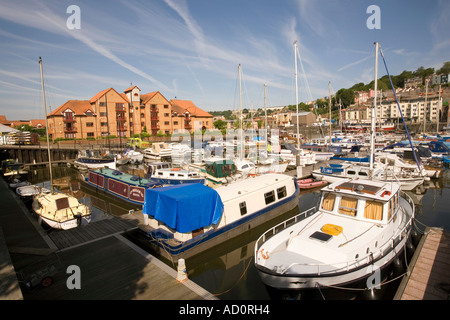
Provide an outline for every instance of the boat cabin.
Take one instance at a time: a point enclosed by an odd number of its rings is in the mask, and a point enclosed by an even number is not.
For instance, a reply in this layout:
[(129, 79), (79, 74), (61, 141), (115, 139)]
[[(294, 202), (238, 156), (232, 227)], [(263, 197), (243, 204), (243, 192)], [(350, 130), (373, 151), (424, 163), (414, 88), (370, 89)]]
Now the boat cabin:
[(237, 169), (235, 164), (234, 161), (230, 160), (220, 159), (222, 160), (206, 161), (205, 166), (206, 173), (214, 177), (219, 178), (223, 178), (228, 177), (237, 173)]
[(375, 183), (371, 180), (369, 185), (367, 181), (348, 180), (334, 183), (322, 189), (322, 196), (319, 210), (337, 215), (344, 216), (354, 219), (382, 224), (386, 224), (396, 217), (396, 209), (400, 206), (398, 205), (399, 197), (399, 188), (397, 184), (385, 183)]

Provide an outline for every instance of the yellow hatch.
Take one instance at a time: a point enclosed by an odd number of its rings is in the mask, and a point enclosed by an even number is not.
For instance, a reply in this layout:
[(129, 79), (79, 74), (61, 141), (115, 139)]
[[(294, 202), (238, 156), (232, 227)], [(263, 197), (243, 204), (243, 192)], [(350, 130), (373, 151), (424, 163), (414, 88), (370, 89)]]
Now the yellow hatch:
[(342, 227), (337, 225), (331, 224), (326, 224), (322, 226), (321, 231), (330, 235), (336, 236), (342, 233), (343, 229)]

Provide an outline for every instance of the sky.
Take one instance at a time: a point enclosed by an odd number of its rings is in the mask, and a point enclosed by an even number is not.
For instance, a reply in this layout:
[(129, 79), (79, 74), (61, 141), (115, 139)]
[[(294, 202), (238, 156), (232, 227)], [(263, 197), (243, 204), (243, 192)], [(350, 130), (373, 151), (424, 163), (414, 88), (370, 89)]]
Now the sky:
[[(100, 91), (112, 87), (120, 93), (132, 85), (137, 85), (143, 94), (159, 90), (167, 99), (190, 100), (205, 111), (236, 110), (243, 108), (256, 108), (289, 105), (296, 103), (294, 40), (298, 45), (297, 57), (298, 101), (305, 102), (329, 95), (329, 83), (332, 93), (360, 82), (368, 83), (374, 79), (375, 41), (379, 42), (392, 76), (406, 70), (415, 71), (419, 66), (440, 68), (450, 57), (450, 1), (446, 0), (225, 0), (100, 0), (93, 1), (58, 0), (0, 0), (0, 115), (6, 115), (8, 120), (44, 119), (44, 114), (39, 63), (40, 56), (43, 64), (47, 114), (69, 100), (88, 100)], [(379, 78), (386, 73), (381, 59), (378, 71)], [(379, 11), (367, 10), (372, 5), (378, 6)], [(242, 65), (240, 87), (238, 65)], [(71, 6), (77, 6), (80, 11), (73, 11)]]

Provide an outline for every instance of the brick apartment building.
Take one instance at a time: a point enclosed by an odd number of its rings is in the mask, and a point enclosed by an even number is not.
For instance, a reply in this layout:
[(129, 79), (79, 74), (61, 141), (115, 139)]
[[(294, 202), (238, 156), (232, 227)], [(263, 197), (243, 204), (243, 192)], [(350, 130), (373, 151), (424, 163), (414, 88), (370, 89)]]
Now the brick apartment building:
[(94, 138), (111, 135), (122, 137), (129, 137), (135, 134), (146, 132), (153, 135), (160, 134), (171, 134), (178, 129), (185, 129), (191, 132), (199, 125), (204, 129), (213, 129), (213, 116), (197, 107), (192, 101), (180, 100), (168, 100), (158, 91), (140, 95), (140, 90), (137, 86), (133, 86), (120, 93), (111, 87), (99, 92), (89, 100), (70, 100), (65, 103), (47, 115), (48, 123), (48, 131), (52, 139), (63, 138), (74, 138), (79, 139)]

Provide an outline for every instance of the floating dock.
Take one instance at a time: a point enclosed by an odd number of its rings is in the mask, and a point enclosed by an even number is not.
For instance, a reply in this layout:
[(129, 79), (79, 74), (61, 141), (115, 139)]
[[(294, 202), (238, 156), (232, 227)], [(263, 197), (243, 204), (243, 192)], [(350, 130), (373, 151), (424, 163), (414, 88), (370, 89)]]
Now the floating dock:
[[(1, 283), (0, 300), (145, 300), (216, 300), (216, 297), (188, 279), (182, 282), (177, 281), (177, 271), (170, 267), (125, 238), (122, 234), (136, 228), (140, 221), (138, 212), (123, 218), (111, 217), (75, 229), (64, 231), (54, 230), (48, 233), (43, 230), (17, 195), (9, 188), (4, 180), (0, 178), (0, 200), (4, 209), (0, 210), (0, 275)], [(25, 284), (30, 278), (36, 275), (42, 265), (56, 267), (56, 273), (52, 275), (53, 283), (45, 288), (41, 285), (29, 289)], [(68, 284), (76, 273), (69, 266), (79, 267), (78, 279), (81, 288), (71, 288)]]
[(408, 274), (404, 277), (393, 300), (450, 300), (450, 233), (444, 231), (438, 228), (427, 228), (424, 233), (409, 264), (410, 270)]

